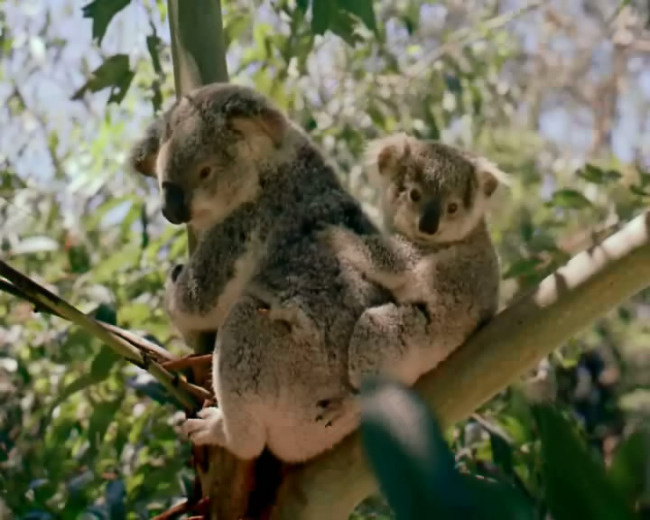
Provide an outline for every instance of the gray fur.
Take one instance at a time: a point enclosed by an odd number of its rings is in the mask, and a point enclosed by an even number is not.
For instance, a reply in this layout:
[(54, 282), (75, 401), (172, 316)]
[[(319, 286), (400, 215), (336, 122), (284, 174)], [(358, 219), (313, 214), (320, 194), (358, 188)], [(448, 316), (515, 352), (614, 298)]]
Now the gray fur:
[[(390, 236), (358, 237), (341, 228), (328, 232), (330, 242), (339, 250), (339, 257), (362, 271), (369, 280), (384, 287), (392, 293), (396, 301), (366, 310), (357, 323), (350, 343), (349, 372), (351, 386), (358, 388), (362, 377), (374, 373), (393, 375), (408, 384), (414, 383), (420, 375), (429, 371), (459, 346), (483, 323), (491, 318), (497, 310), (499, 289), (499, 263), (484, 219), (488, 200), (494, 191), (496, 182), (505, 182), (506, 176), (486, 160), (472, 157), (461, 151), (433, 141), (421, 141), (405, 135), (394, 135), (371, 144), (367, 157), (370, 169), (381, 186), (385, 220)], [(441, 207), (436, 233), (426, 234), (417, 228), (425, 207)], [(414, 189), (417, 193), (416, 201), (410, 196)]]
[[(154, 173), (161, 184), (171, 181), (182, 187), (193, 216), (197, 207), (207, 212), (198, 219), (202, 235), (187, 265), (166, 281), (166, 305), (172, 321), (185, 336), (201, 330), (219, 330), (213, 364), (213, 385), (219, 407), (204, 408), (197, 419), (189, 419), (183, 428), (196, 444), (220, 444), (245, 460), (259, 455), (266, 444), (282, 461), (307, 460), (337, 443), (357, 425), (354, 403), (347, 399), (335, 424), (315, 419), (334, 396), (344, 395), (347, 388), (348, 345), (356, 322), (365, 309), (391, 301), (388, 292), (364, 278), (358, 270), (337, 258), (337, 252), (323, 235), (325, 228), (344, 229), (359, 237), (378, 233), (360, 208), (360, 204), (342, 188), (333, 170), (307, 136), (260, 95), (247, 88), (230, 85), (212, 85), (193, 92), (165, 115), (169, 128), (161, 134)], [(213, 173), (202, 181), (198, 173), (208, 163)]]

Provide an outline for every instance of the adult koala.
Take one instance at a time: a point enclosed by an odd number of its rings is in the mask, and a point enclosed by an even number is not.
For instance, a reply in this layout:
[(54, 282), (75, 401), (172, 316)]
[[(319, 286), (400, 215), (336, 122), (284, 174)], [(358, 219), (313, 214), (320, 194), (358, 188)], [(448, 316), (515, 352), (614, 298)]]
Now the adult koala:
[(292, 462), (307, 460), (332, 447), (355, 428), (358, 422), (355, 404), (347, 397), (333, 421), (323, 420), (334, 396), (350, 395), (347, 382), (348, 344), (357, 319), (369, 307), (390, 302), (388, 292), (364, 279), (360, 271), (340, 259), (323, 232), (341, 227), (361, 236), (378, 233), (357, 202), (340, 184), (333, 169), (307, 135), (263, 96), (251, 89), (230, 84), (211, 84), (187, 94), (151, 125), (131, 153), (131, 166), (141, 173), (157, 177), (163, 201), (163, 215), (174, 224), (188, 223), (201, 234), (199, 242), (187, 265), (173, 268), (166, 283), (166, 308), (175, 326), (184, 336), (219, 329), (213, 360), (213, 386), (219, 406), (202, 409), (198, 419), (189, 419), (184, 426), (193, 443), (222, 445), (244, 460), (258, 456), (266, 445), (281, 461)]

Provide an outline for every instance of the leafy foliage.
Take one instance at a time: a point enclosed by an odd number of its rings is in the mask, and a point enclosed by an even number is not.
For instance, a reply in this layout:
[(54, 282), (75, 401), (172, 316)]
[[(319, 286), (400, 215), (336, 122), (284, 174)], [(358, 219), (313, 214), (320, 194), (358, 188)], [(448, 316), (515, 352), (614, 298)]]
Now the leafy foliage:
[(534, 518), (533, 508), (515, 488), (503, 483), (479, 479), (472, 475), (459, 473), (456, 469), (454, 456), (448, 447), (441, 431), (428, 409), (414, 391), (393, 383), (374, 382), (362, 388), (362, 438), (372, 466), (380, 481), (382, 490), (399, 519), (408, 519), (418, 517), (449, 519), (457, 518), (478, 519), (494, 518), (527, 520)]
[(115, 15), (129, 4), (131, 0), (95, 0), (83, 7), (83, 16), (92, 19), (92, 36), (101, 45), (102, 40), (111, 21)]
[[(514, 474), (512, 445), (489, 426), (493, 462), (502, 471), (493, 473), (488, 479), (484, 474), (460, 473), (456, 467), (456, 462), (437, 423), (420, 397), (412, 390), (395, 383), (374, 380), (366, 383), (362, 389), (362, 420), (361, 431), (365, 449), (382, 489), (398, 520), (419, 517), (446, 519), (462, 518), (473, 519), (533, 519), (540, 515), (531, 499), (534, 489), (517, 489), (509, 477)], [(570, 424), (557, 409), (547, 404), (536, 404), (531, 410), (539, 436), (541, 473), (544, 484), (541, 495), (552, 517), (557, 520), (578, 518), (627, 519), (640, 518), (630, 506), (639, 500), (644, 477), (638, 473), (642, 467), (647, 469), (648, 445), (647, 432), (640, 432), (629, 438), (619, 452), (609, 476), (600, 462), (593, 458)], [(621, 489), (627, 490), (627, 502), (622, 493)], [(631, 457), (634, 452), (638, 460)]]
[[(488, 156), (516, 178), (512, 190), (495, 205), (490, 227), (501, 257), (503, 279), (502, 304), (524, 292), (567, 259), (636, 214), (650, 199), (648, 129), (637, 123), (648, 119), (647, 82), (641, 67), (647, 8), (642, 2), (552, 3), (510, 12), (498, 2), (290, 0), (250, 2), (222, 1), (229, 68), (233, 81), (248, 83), (270, 96), (307, 130), (339, 168), (341, 180), (379, 220), (376, 197), (358, 160), (367, 140), (397, 130), (450, 142)], [(164, 273), (186, 250), (185, 234), (161, 220), (155, 184), (126, 173), (124, 152), (151, 116), (174, 99), (166, 1), (93, 0), (82, 8), (70, 1), (31, 3), (6, 0), (0, 13), (0, 250), (3, 258), (100, 320), (143, 332), (179, 355), (185, 351), (160, 310)], [(97, 340), (51, 316), (32, 313), (28, 304), (0, 294), (0, 517), (6, 508), (15, 518), (149, 518), (192, 493), (192, 474), (186, 464), (190, 450), (177, 434), (182, 415), (164, 389), (145, 373), (114, 358)], [(599, 489), (596, 505), (648, 514), (647, 433), (640, 427), (648, 419), (649, 293), (645, 292), (602, 319), (546, 361), (558, 382), (558, 403), (570, 418), (547, 409), (531, 410), (516, 387), (493, 400), (474, 417), (451, 428), (444, 439), (429, 415), (419, 424), (431, 450), (443, 455), (428, 467), (392, 437), (390, 417), (380, 408), (369, 418), (367, 435), (395, 457), (395, 474), (376, 466), (396, 514), (408, 510), (408, 497), (427, 495), (431, 507), (448, 507), (455, 492), (481, 503), (514, 494), (541, 519), (548, 513), (558, 520), (590, 500), (579, 482), (561, 480), (587, 466), (591, 471), (579, 477)], [(353, 517), (387, 517), (393, 514), (379, 496), (359, 506)], [(443, 473), (457, 489), (444, 497), (434, 484)], [(413, 414), (425, 414), (416, 398), (400, 389)], [(408, 484), (391, 493), (390, 484)]]

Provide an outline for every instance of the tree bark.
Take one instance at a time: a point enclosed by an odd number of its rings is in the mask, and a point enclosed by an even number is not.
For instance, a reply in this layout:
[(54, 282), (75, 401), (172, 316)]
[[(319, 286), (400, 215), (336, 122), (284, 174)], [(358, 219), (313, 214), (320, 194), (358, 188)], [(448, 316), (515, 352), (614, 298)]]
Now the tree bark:
[[(429, 404), (444, 428), (464, 418), (535, 366), (546, 355), (610, 310), (650, 285), (650, 210), (628, 223), (624, 228), (601, 243), (575, 256), (563, 267), (542, 281), (536, 289), (522, 297), (498, 315), (436, 369), (422, 377), (415, 386)], [(295, 468), (283, 483), (272, 518), (285, 520), (345, 520), (356, 505), (376, 490), (376, 483), (365, 461), (358, 434), (354, 433), (333, 450), (303, 466)]]

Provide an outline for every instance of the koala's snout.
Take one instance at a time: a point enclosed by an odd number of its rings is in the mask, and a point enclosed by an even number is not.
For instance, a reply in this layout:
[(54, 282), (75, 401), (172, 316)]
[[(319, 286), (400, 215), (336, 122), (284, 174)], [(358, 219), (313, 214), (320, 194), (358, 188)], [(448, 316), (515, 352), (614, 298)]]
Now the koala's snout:
[(435, 234), (437, 232), (439, 225), (441, 213), (441, 204), (437, 201), (430, 201), (423, 206), (418, 225), (419, 231), (431, 235)]
[(163, 206), (162, 213), (166, 219), (173, 224), (181, 224), (190, 221), (190, 213), (189, 206), (186, 201), (184, 191), (182, 186), (166, 181), (162, 183)]

